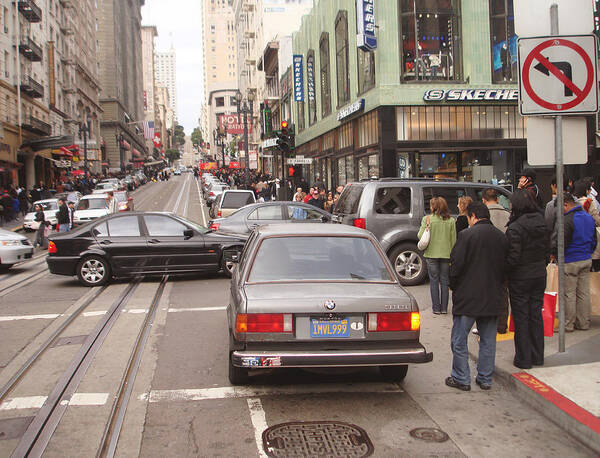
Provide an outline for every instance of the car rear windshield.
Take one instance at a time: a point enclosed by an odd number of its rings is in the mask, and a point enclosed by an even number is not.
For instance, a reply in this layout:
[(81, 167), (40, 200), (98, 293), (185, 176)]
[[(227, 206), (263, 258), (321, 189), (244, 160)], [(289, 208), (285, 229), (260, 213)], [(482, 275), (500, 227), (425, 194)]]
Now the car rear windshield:
[(334, 213), (347, 214), (353, 214), (357, 212), (359, 203), (365, 186), (359, 185), (347, 185), (344, 189), (334, 209)]
[(360, 237), (320, 236), (295, 236), (289, 237), (266, 238), (261, 244), (256, 255), (248, 278), (248, 282), (297, 281), (352, 281), (389, 282), (393, 281), (387, 268), (380, 254), (369, 239)]
[(228, 209), (234, 209), (239, 208), (246, 205), (254, 202), (254, 196), (249, 192), (239, 193), (241, 192), (234, 192), (230, 193), (226, 193), (223, 198), (221, 205), (221, 208)]
[(77, 210), (100, 209), (103, 209), (107, 208), (107, 204), (104, 198), (99, 198), (95, 199), (84, 199), (80, 201), (77, 207)]

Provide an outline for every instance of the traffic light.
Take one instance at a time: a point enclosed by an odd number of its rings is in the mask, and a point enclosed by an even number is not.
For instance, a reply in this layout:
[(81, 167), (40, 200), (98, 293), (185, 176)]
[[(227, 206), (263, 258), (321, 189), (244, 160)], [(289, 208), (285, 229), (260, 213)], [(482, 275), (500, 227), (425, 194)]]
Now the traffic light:
[(277, 145), (282, 152), (287, 153), (293, 148), (292, 144), (290, 143), (289, 132), (289, 126), (287, 121), (282, 121), (280, 124), (281, 130), (275, 133), (278, 137), (277, 141)]

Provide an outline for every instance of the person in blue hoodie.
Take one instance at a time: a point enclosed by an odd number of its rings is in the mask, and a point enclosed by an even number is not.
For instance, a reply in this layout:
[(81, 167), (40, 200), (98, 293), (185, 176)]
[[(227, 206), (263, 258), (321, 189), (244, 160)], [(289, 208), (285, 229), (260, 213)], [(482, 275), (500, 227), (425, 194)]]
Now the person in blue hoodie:
[[(576, 329), (581, 330), (589, 329), (591, 312), (590, 289), (590, 272), (592, 264), (592, 255), (597, 243), (596, 229), (594, 219), (580, 206), (571, 193), (564, 192), (564, 207), (565, 219), (564, 223), (565, 233), (565, 293), (566, 297), (565, 306), (565, 332), (571, 332)], [(553, 248), (555, 255), (557, 250), (555, 242)], [(552, 238), (556, 240), (557, 236)]]

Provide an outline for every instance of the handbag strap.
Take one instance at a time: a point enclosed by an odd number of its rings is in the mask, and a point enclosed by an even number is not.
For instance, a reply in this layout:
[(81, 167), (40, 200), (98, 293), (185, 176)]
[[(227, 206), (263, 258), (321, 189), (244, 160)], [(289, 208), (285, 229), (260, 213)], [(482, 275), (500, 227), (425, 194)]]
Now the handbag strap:
[(430, 215), (428, 215), (427, 218), (427, 223), (426, 227), (429, 228), (430, 228)]

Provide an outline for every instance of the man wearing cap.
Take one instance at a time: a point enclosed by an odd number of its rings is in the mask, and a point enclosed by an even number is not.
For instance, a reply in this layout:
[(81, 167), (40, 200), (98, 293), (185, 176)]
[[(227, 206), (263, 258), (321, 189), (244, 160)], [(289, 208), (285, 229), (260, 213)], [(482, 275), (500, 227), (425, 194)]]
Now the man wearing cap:
[(537, 173), (532, 169), (528, 168), (523, 170), (518, 185), (518, 189), (524, 189), (530, 192), (534, 198), (539, 208), (542, 209), (543, 207), (543, 203), (538, 186), (535, 184)]

